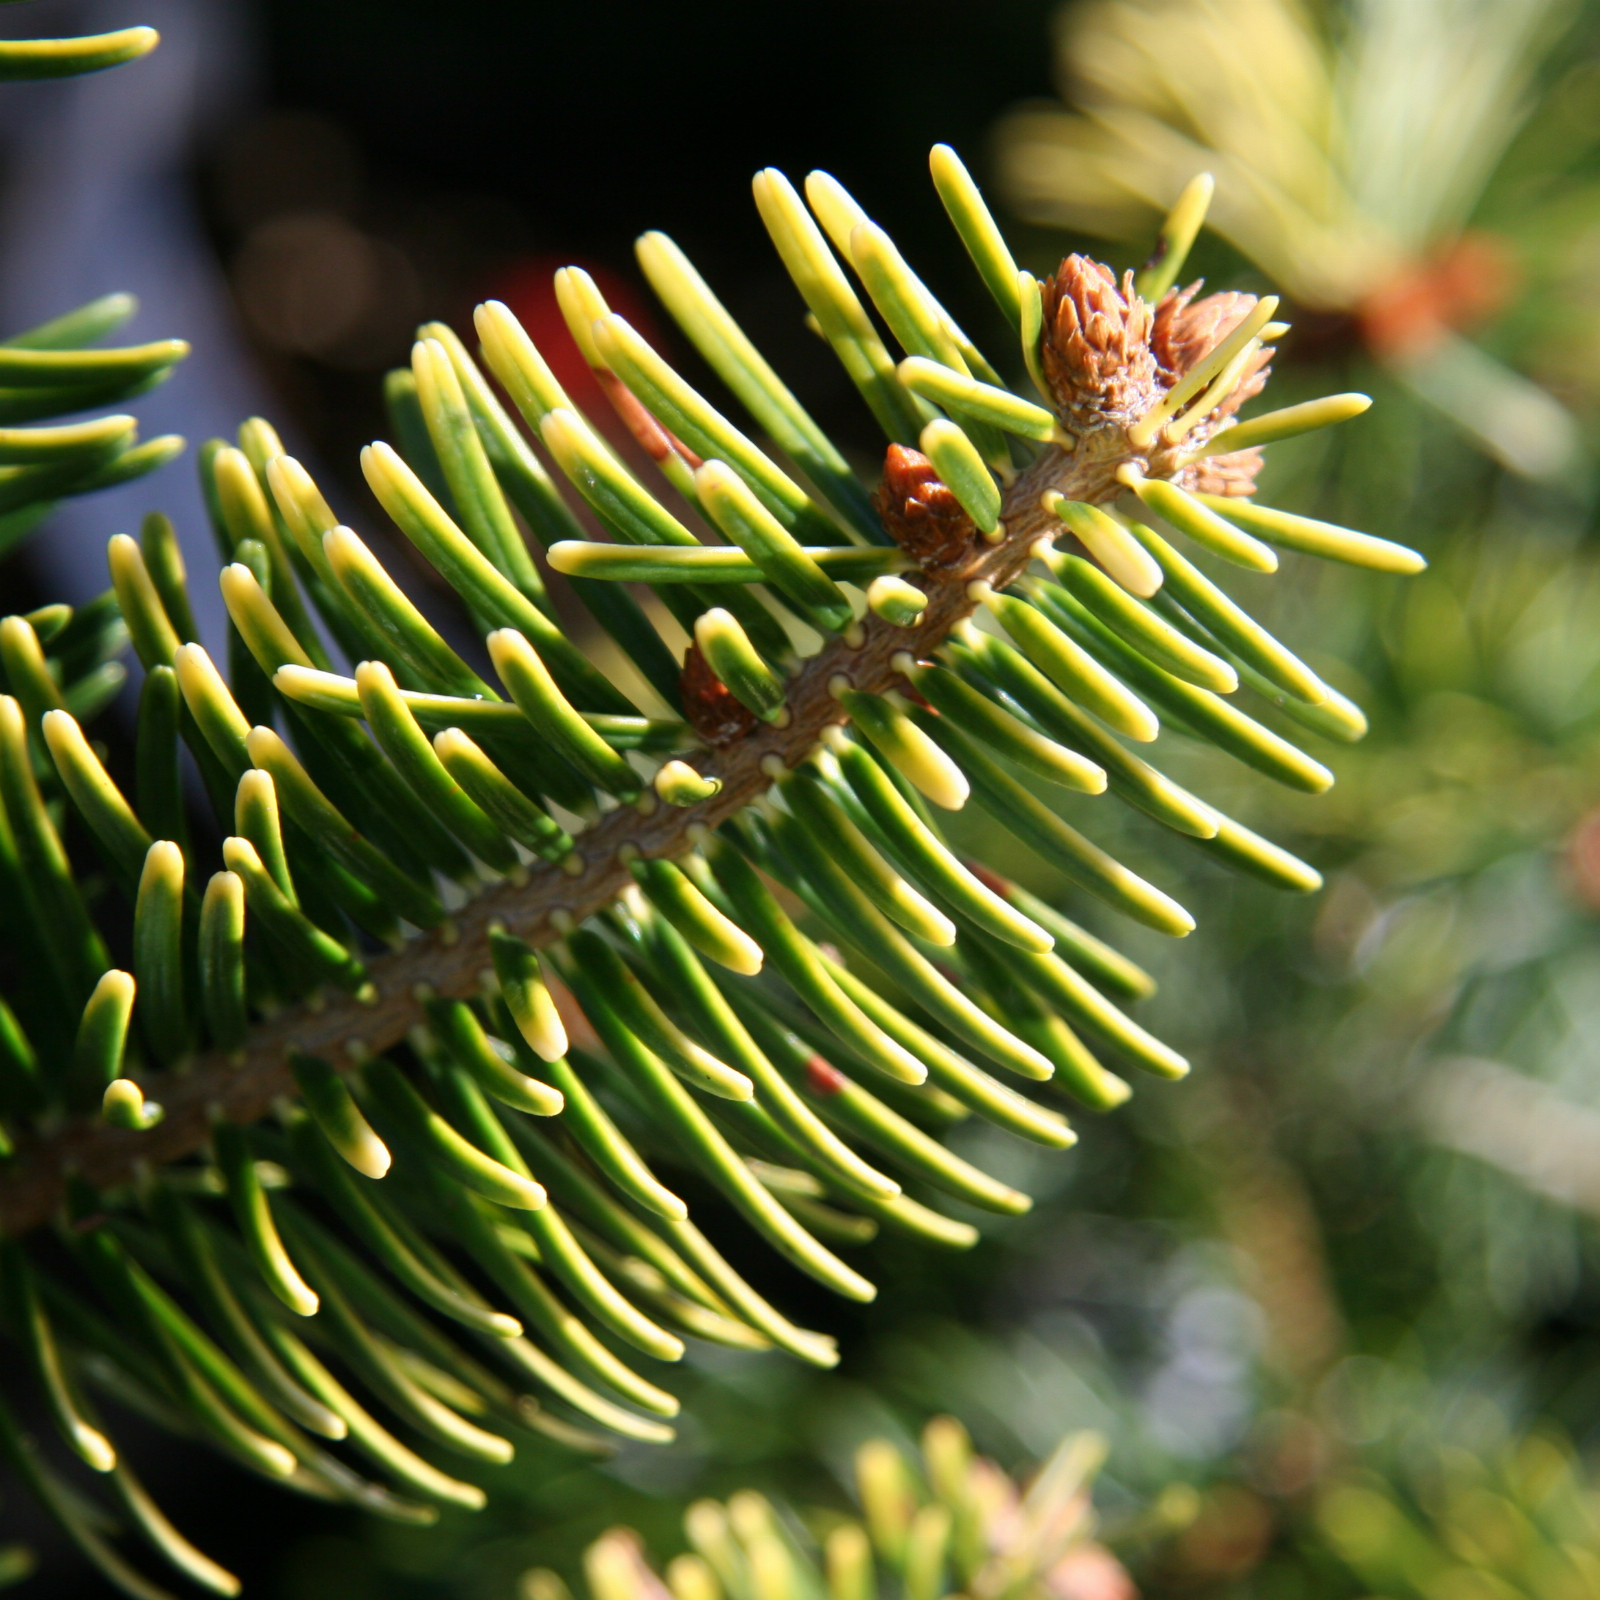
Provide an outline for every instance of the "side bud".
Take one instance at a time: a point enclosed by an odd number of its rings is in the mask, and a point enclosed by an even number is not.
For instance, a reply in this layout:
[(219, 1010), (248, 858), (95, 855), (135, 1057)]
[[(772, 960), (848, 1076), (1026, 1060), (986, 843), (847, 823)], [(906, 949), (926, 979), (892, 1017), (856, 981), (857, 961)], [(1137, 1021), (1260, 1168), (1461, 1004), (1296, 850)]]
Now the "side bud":
[[(1199, 280), (1182, 289), (1169, 291), (1155, 308), (1150, 339), (1157, 366), (1157, 381), (1168, 390), (1220, 345), (1259, 304), (1255, 295), (1228, 291), (1197, 299)], [(1237, 497), (1252, 495), (1263, 460), (1260, 449), (1246, 449), (1238, 452), (1208, 456), (1187, 469), (1178, 481), (1192, 492)], [(1195, 428), (1185, 444), (1190, 450), (1208, 438), (1266, 386), (1275, 349), (1264, 345), (1247, 358), (1233, 387)]]
[(732, 692), (712, 668), (698, 642), (691, 642), (686, 653), (679, 685), (680, 698), (685, 716), (703, 740), (713, 748), (722, 748), (735, 743), (757, 725), (758, 719)]
[(892, 443), (886, 452), (883, 480), (873, 502), (890, 537), (925, 570), (940, 571), (958, 566), (972, 554), (978, 538), (976, 524), (951, 490), (940, 478), (932, 462), (922, 452)]

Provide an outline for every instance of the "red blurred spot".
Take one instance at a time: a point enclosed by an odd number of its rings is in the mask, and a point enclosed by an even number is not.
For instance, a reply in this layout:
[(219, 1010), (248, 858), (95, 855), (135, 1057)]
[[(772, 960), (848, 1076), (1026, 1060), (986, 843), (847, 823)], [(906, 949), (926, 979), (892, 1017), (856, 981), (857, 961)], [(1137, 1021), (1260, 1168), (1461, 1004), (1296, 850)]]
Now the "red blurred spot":
[(1130, 1575), (1113, 1554), (1103, 1545), (1089, 1543), (1076, 1546), (1058, 1561), (1046, 1575), (1042, 1590), (1054, 1600), (1139, 1600), (1139, 1593)]
[(1506, 305), (1516, 288), (1519, 273), (1507, 245), (1493, 235), (1475, 231), (1462, 234), (1434, 259), (1412, 265), (1367, 295), (1356, 309), (1356, 316), (1369, 347), (1380, 356), (1397, 357), (1424, 355), (1448, 330), (1468, 330), (1487, 320)]
[(965, 863), (969, 871), (986, 887), (1003, 898), (1009, 898), (1012, 886), (1008, 881), (979, 862), (969, 859)]
[(573, 994), (560, 979), (549, 973), (547, 968), (549, 993), (572, 1044), (596, 1053), (604, 1049), (601, 1040)]
[(1567, 845), (1567, 862), (1574, 890), (1580, 899), (1592, 909), (1600, 910), (1600, 807), (1587, 814), (1576, 827)]
[(490, 296), (504, 302), (521, 323), (568, 395), (599, 429), (616, 443), (632, 442), (632, 433), (623, 426), (569, 331), (555, 294), (554, 275), (562, 266), (577, 265), (589, 273), (610, 309), (624, 317), (653, 347), (661, 348), (650, 308), (630, 282), (606, 265), (553, 256), (538, 256), (517, 264), (491, 285)]
[(848, 1079), (820, 1055), (813, 1054), (805, 1064), (806, 1079), (811, 1092), (820, 1096), (830, 1096), (841, 1092), (848, 1084)]

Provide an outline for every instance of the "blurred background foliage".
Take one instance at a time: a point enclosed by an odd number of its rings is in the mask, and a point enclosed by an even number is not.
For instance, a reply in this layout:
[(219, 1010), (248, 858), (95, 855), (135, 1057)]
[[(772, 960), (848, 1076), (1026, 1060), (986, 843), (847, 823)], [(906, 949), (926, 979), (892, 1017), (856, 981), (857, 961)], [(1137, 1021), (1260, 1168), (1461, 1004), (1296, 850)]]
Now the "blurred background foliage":
[[(1262, 619), (1318, 646), (1308, 658), (1369, 710), (1369, 739), (1335, 755), (1338, 786), (1314, 803), (1235, 781), (1200, 749), (1174, 752), (1173, 774), (1318, 864), (1327, 889), (1294, 902), (1194, 863), (1201, 932), (1178, 951), (1131, 948), (1163, 980), (1152, 1023), (1199, 1064), (1188, 1083), (1139, 1096), (1063, 1159), (979, 1129), (985, 1165), (1038, 1197), (1031, 1217), (994, 1224), (969, 1256), (937, 1259), (887, 1240), (869, 1247), (881, 1298), (863, 1310), (784, 1284), (785, 1301), (842, 1337), (837, 1374), (705, 1347), (690, 1355), (680, 1445), (630, 1448), (600, 1466), (554, 1453), (504, 1469), (491, 1511), (418, 1535), (282, 1499), (235, 1522), (232, 1469), (146, 1474), (267, 1597), (508, 1597), (534, 1565), (576, 1576), (582, 1547), (614, 1522), (633, 1523), (663, 1560), (680, 1547), (683, 1504), (750, 1484), (801, 1507), (844, 1505), (851, 1453), (873, 1431), (910, 1443), (932, 1413), (953, 1412), (1007, 1469), (1045, 1456), (1072, 1429), (1097, 1428), (1111, 1447), (1095, 1496), (1108, 1535), (1163, 1504), (1188, 1510), (1121, 1552), (1146, 1596), (1563, 1600), (1600, 1590), (1600, 1346), (1600, 567), (1592, 489), (1600, 387), (1600, 6), (1524, 0), (1353, 0), (1347, 5), (1195, 0), (1184, 25), (1298, 53), (1352, 106), (1352, 56), (1388, 38), (1360, 136), (1400, 191), (1458, 161), (1460, 184), (1352, 289), (1322, 290), (1289, 263), (1315, 249), (1280, 216), (1275, 246), (1235, 219), (1257, 104), (1197, 46), (1182, 61), (1193, 103), (1144, 110), (1218, 159), (1220, 233), (1205, 234), (1192, 260), (1214, 285), (1261, 289), (1283, 271), (1296, 328), (1280, 345), (1276, 402), (1344, 387), (1373, 393), (1374, 411), (1330, 435), (1275, 446), (1266, 472), (1272, 501), (1421, 548), (1432, 570), (1409, 584), (1320, 566), (1277, 581)], [(963, 318), (987, 327), (953, 261), (922, 166), (929, 143), (946, 138), (1023, 205), (1017, 253), (1038, 271), (1073, 247), (1136, 265), (1191, 166), (1152, 176), (1097, 145), (1099, 167), (1128, 177), (1116, 199), (1028, 176), (1026, 132), (1106, 105), (1116, 25), (1161, 44), (1164, 6), (1017, 0), (821, 0), (770, 14), (714, 0), (590, 7), (407, 0), (168, 0), (155, 6), (49, 1), (37, 30), (149, 20), (227, 79), (172, 143), (174, 249), (217, 291), (233, 366), (195, 364), (174, 384), (194, 438), (229, 429), (242, 391), (364, 508), (355, 449), (383, 431), (379, 375), (404, 358), (414, 323), (501, 294), (547, 349), (565, 348), (547, 281), (554, 265), (581, 262), (620, 308), (658, 333), (630, 260), (643, 227), (669, 227), (834, 435), (867, 443), (866, 420), (778, 282), (744, 186), (758, 165), (837, 170)], [(1473, 399), (1421, 380), (1373, 320), (1394, 298), (1481, 356)], [(1496, 392), (1570, 429), (1558, 469), (1535, 471), (1496, 441)], [(46, 542), (3, 569), (9, 596), (50, 589), (60, 573)], [(8, 156), (6, 283), (29, 250), (27, 199)], [(1349, 172), (1348, 124), (1301, 109), (1331, 168)], [(70, 1555), (52, 1550), (26, 1594), (85, 1593)], [(1484, 79), (1502, 85), (1492, 129), (1445, 114)], [(151, 497), (94, 501), (99, 546)], [(90, 236), (106, 282), (122, 286), (114, 239)], [(66, 97), (38, 93), (35, 117), (70, 116)], [(786, 1271), (752, 1252), (752, 1282)]]

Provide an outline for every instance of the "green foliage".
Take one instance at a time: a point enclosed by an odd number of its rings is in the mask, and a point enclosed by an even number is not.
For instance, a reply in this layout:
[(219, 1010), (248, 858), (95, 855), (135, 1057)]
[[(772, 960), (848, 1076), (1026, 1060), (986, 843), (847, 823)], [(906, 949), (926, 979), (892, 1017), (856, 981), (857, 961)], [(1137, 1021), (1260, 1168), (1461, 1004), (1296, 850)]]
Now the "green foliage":
[(177, 338), (115, 349), (94, 348), (135, 313), (133, 297), (114, 293), (0, 343), (0, 455), (0, 555), (10, 551), (46, 518), (59, 500), (132, 481), (171, 461), (183, 450), (183, 439), (170, 435), (139, 442), (135, 417), (123, 414), (51, 426), (47, 420), (134, 398), (165, 381), (189, 348)]
[(1336, 1484), (1322, 1495), (1316, 1517), (1326, 1541), (1358, 1577), (1376, 1592), (1426, 1600), (1441, 1597), (1482, 1600), (1515, 1594), (1535, 1594), (1543, 1600), (1575, 1600), (1594, 1591), (1600, 1580), (1600, 1492), (1566, 1440), (1545, 1430), (1515, 1439), (1479, 1429), (1477, 1437), (1442, 1442), (1412, 1438), (1403, 1442), (1398, 1469), (1386, 1477), (1373, 1471)]
[(159, 41), (157, 30), (147, 26), (136, 26), (97, 35), (49, 39), (0, 41), (0, 80), (11, 81), (48, 79), (93, 73), (139, 58), (154, 49)]
[[(1110, 1551), (1094, 1539), (1096, 1519), (1089, 1492), (1104, 1452), (1104, 1441), (1086, 1432), (1068, 1438), (1026, 1484), (1017, 1484), (992, 1462), (976, 1455), (961, 1424), (943, 1416), (923, 1429), (920, 1462), (912, 1462), (889, 1438), (870, 1439), (856, 1451), (853, 1478), (861, 1520), (824, 1512), (802, 1523), (752, 1490), (739, 1491), (725, 1503), (702, 1499), (688, 1509), (683, 1527), (692, 1551), (675, 1557), (658, 1575), (649, 1565), (632, 1530), (615, 1528), (591, 1545), (583, 1559), (592, 1600), (765, 1600), (804, 1595), (835, 1600), (874, 1600), (880, 1595), (925, 1600), (961, 1593), (982, 1600), (1132, 1600), (1132, 1584)], [(520, 1588), (524, 1600), (570, 1600), (565, 1582), (546, 1568), (524, 1573)], [(1160, 1514), (1123, 1534), (1147, 1539), (1162, 1528)]]
[[(1276, 570), (1275, 543), (1391, 570), (1421, 566), (1407, 551), (1286, 513), (1229, 520), (1261, 457), (1211, 446), (1241, 425), (1259, 445), (1306, 419), (1234, 421), (1265, 380), (1272, 301), (1144, 301), (1077, 256), (1047, 286), (1016, 270), (965, 171), (941, 150), (935, 180), (1046, 404), (1016, 395), (834, 179), (758, 176), (756, 203), (806, 306), (892, 442), (873, 498), (669, 241), (647, 235), (640, 260), (681, 329), (777, 447), (769, 454), (685, 381), (570, 268), (557, 281), (572, 332), (665, 488), (653, 493), (575, 408), (505, 306), (478, 309), (481, 355), (523, 426), (452, 331), (430, 323), (387, 390), (404, 450), (372, 444), (361, 465), (386, 515), (459, 600), (471, 628), (426, 618), (259, 419), (200, 454), (231, 623), (226, 677), (199, 644), (169, 525), (157, 515), (109, 547), (116, 604), (147, 674), (131, 798), (66, 707), (41, 692), (0, 699), (1, 868), (26, 909), (0, 1076), (14, 1158), (0, 1179), (9, 1321), (68, 1448), (117, 1490), (133, 1530), (196, 1580), (232, 1588), (147, 1502), (87, 1399), (94, 1390), (292, 1489), (410, 1523), (476, 1505), (514, 1451), (670, 1440), (678, 1402), (656, 1379), (689, 1337), (833, 1365), (834, 1339), (795, 1324), (700, 1225), (744, 1253), (738, 1222), (802, 1274), (857, 1302), (877, 1289), (842, 1253), (889, 1229), (935, 1250), (971, 1247), (975, 1216), (1026, 1212), (1029, 1198), (940, 1137), (969, 1118), (1054, 1151), (1075, 1142), (1057, 1093), (1105, 1110), (1131, 1093), (1101, 1053), (1170, 1080), (1189, 1064), (1127, 1014), (1151, 980), (1076, 920), (962, 854), (939, 817), (969, 800), (1081, 900), (1173, 937), (1195, 926), (1177, 899), (1069, 824), (1107, 791), (1222, 863), (1291, 892), (1317, 887), (1317, 872), (1163, 776), (1122, 741), (1209, 744), (1293, 790), (1321, 793), (1333, 774), (1298, 745), (1299, 729), (1359, 738), (1361, 714), (1162, 537), (1115, 505), (1123, 492), (1222, 564)], [(19, 1471), (109, 1578), (144, 1595), (83, 1496), (5, 1414), (3, 1445)], [(219, 863), (177, 803), (186, 748), (224, 834)], [(573, 623), (524, 544), (519, 516), (593, 620)], [(609, 538), (588, 541), (534, 440)], [(871, 605), (860, 587), (889, 577), (926, 602)], [(29, 618), (11, 621), (18, 660), (49, 642)], [(897, 367), (845, 264), (906, 356)]]
[[(51, 513), (60, 500), (136, 480), (177, 457), (185, 443), (174, 435), (139, 441), (136, 417), (118, 414), (65, 423), (51, 420), (130, 400), (164, 382), (189, 350), (179, 338), (108, 350), (99, 345), (132, 317), (138, 304), (130, 294), (111, 294), (0, 342), (0, 558), (14, 551)], [(128, 637), (110, 593), (79, 611), (53, 604), (23, 618), (9, 618), (0, 630), (0, 681), (36, 721), (46, 710), (65, 709), (88, 722), (115, 697), (127, 675), (117, 659)], [(159, 42), (154, 29), (141, 27), (93, 37), (0, 42), (0, 79), (59, 77), (97, 71), (143, 55)]]

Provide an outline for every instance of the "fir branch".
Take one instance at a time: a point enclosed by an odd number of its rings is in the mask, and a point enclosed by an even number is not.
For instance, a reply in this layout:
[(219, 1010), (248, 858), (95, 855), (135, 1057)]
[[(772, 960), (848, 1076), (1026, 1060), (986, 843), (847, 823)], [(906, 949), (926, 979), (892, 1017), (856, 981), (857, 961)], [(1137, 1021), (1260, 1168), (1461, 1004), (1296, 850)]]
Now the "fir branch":
[(852, 688), (876, 694), (906, 685), (893, 660), (910, 646), (928, 655), (975, 609), (974, 582), (1004, 590), (1028, 564), (1039, 536), (1055, 525), (1040, 503), (1052, 491), (1079, 503), (1116, 497), (1116, 466), (1133, 457), (1121, 450), (1098, 457), (1051, 448), (1006, 490), (1001, 542), (976, 548), (961, 568), (927, 576), (928, 604), (913, 635), (870, 614), (862, 620), (860, 641), (835, 636), (788, 681), (786, 700), (792, 719), (782, 728), (765, 724), (731, 749), (708, 752), (696, 769), (721, 784), (718, 794), (687, 809), (656, 803), (619, 807), (579, 840), (582, 870), (574, 875), (544, 866), (523, 882), (510, 877), (483, 890), (438, 930), (418, 934), (368, 967), (369, 994), (321, 993), (255, 1025), (241, 1052), (210, 1051), (182, 1071), (151, 1074), (143, 1087), (166, 1111), (160, 1126), (137, 1133), (90, 1118), (19, 1146), (16, 1158), (0, 1175), (0, 1233), (15, 1237), (47, 1222), (62, 1200), (69, 1173), (99, 1189), (122, 1187), (145, 1171), (190, 1155), (207, 1142), (214, 1119), (251, 1124), (296, 1090), (290, 1064), (295, 1051), (322, 1057), (348, 1071), (402, 1041), (423, 1016), (419, 991), (457, 998), (476, 995), (489, 962), (490, 929), (501, 927), (535, 947), (552, 944), (570, 927), (608, 908), (633, 881), (623, 853), (630, 846), (646, 857), (673, 860), (692, 849), (697, 833), (736, 815), (773, 784), (773, 760), (791, 770), (812, 754), (825, 729), (848, 721), (830, 687), (842, 675)]
[[(380, 504), (481, 626), (498, 687), (457, 655), (259, 418), (200, 452), (231, 624), (226, 676), (200, 646), (170, 525), (157, 515), (108, 550), (118, 611), (146, 670), (133, 799), (121, 793), (57, 685), (48, 650), (72, 631), (49, 613), (0, 623), (0, 876), (29, 911), (16, 1016), (0, 1007), (0, 1279), (67, 1441), (110, 1440), (77, 1405), (79, 1375), (149, 1403), (259, 1472), (413, 1521), (430, 1513), (312, 1441), (348, 1439), (422, 1502), (482, 1503), (387, 1430), (345, 1378), (433, 1442), (503, 1463), (520, 1435), (604, 1448), (546, 1400), (621, 1437), (665, 1441), (678, 1403), (597, 1335), (670, 1362), (691, 1335), (833, 1365), (833, 1339), (795, 1326), (730, 1265), (654, 1167), (693, 1173), (788, 1262), (842, 1296), (870, 1301), (875, 1286), (837, 1253), (891, 1227), (933, 1248), (970, 1248), (978, 1231), (919, 1198), (940, 1194), (1007, 1216), (1031, 1203), (935, 1136), (967, 1114), (1058, 1151), (1076, 1140), (1064, 1116), (1011, 1079), (1109, 1110), (1132, 1093), (1095, 1050), (1171, 1080), (1189, 1064), (1124, 1011), (1154, 989), (1145, 973), (1049, 905), (953, 853), (934, 812), (973, 802), (1091, 897), (1170, 936), (1195, 926), (1188, 911), (1075, 829), (1014, 773), (1081, 797), (1108, 791), (1224, 863), (1293, 893), (1317, 887), (1317, 872), (1182, 789), (1133, 752), (1170, 721), (1292, 789), (1324, 790), (1332, 771), (1234, 703), (1254, 693), (1325, 737), (1359, 738), (1362, 716), (1138, 516), (1141, 503), (1188, 541), (1258, 573), (1276, 568), (1275, 544), (1394, 571), (1421, 566), (1411, 552), (1287, 513), (1243, 511), (1266, 443), (1358, 412), (1350, 400), (1255, 424), (1250, 449), (1226, 447), (1236, 411), (1266, 383), (1274, 302), (1170, 292), (1152, 306), (1107, 268), (1073, 255), (1045, 285), (1017, 269), (961, 163), (935, 151), (933, 176), (960, 237), (1014, 332), (1042, 405), (1016, 395), (836, 180), (758, 175), (757, 208), (812, 317), (890, 439), (873, 497), (669, 240), (646, 236), (640, 262), (680, 326), (809, 488), (673, 370), (574, 268), (557, 275), (557, 297), (582, 353), (665, 484), (653, 493), (605, 446), (506, 307), (480, 307), (481, 353), (522, 427), (452, 330), (430, 323), (385, 392), (405, 451), (374, 443), (361, 463)], [(559, 625), (517, 515), (631, 664), (680, 717), (645, 717)], [(132, 906), (131, 973), (107, 968), (108, 942), (60, 832), (57, 783)], [(178, 802), (180, 743), (191, 752), (227, 840), (204, 893)], [(0, 1443), (58, 1515), (74, 1503), (0, 1407)], [(694, 640), (681, 668), (623, 582), (644, 582)], [(555, 983), (563, 981), (604, 1054), (569, 1047)], [(610, 538), (589, 541), (544, 463), (547, 456)], [(125, 1588), (138, 1581), (68, 1516), (73, 1537)], [(72, 1268), (26, 1237), (53, 1219)], [(905, 354), (896, 364), (842, 262)], [(355, 668), (336, 672), (319, 621)], [(797, 629), (824, 641), (797, 660)]]

